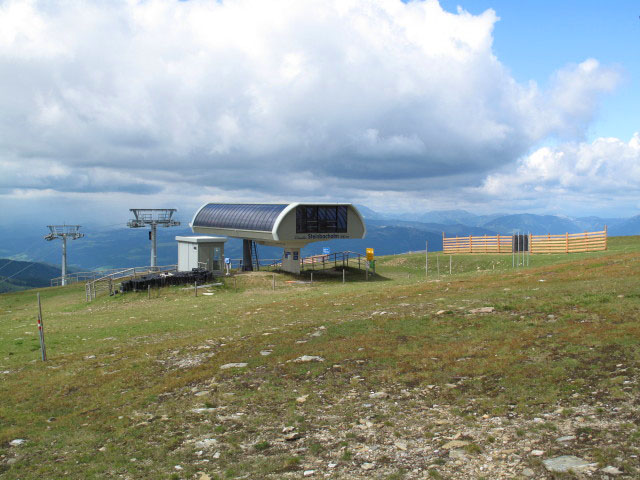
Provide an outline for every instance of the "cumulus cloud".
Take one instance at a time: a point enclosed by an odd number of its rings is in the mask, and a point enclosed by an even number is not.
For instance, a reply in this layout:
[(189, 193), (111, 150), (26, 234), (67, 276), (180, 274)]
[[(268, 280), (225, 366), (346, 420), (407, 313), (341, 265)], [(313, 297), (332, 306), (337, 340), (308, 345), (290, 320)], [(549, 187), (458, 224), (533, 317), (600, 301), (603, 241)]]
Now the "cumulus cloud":
[(580, 136), (595, 114), (600, 94), (615, 88), (619, 74), (592, 59), (558, 70), (547, 89), (516, 82), (492, 51), (493, 29), (498, 17), (492, 9), (475, 16), (461, 9), (456, 13), (445, 12), (435, 0), (404, 2), (397, 0), (247, 0), (166, 2), (161, 0), (103, 2), (95, 4), (72, 0), (63, 3), (9, 0), (0, 5), (0, 163), (4, 174), (0, 186), (5, 192), (28, 189), (65, 192), (172, 192), (176, 184), (190, 191), (239, 198), (249, 191), (254, 198), (319, 197), (364, 198), (373, 190), (412, 195), (425, 188), (477, 185), (486, 174), (526, 154), (539, 141), (551, 135)]
[[(491, 198), (509, 198), (518, 202), (520, 208), (554, 211), (612, 211), (616, 205), (625, 204), (634, 209), (640, 208), (640, 134), (636, 133), (628, 142), (615, 138), (599, 138), (591, 143), (579, 142), (566, 143), (555, 147), (544, 147), (523, 158), (509, 171), (489, 175), (477, 191)], [(624, 215), (631, 213), (617, 211), (616, 214)]]

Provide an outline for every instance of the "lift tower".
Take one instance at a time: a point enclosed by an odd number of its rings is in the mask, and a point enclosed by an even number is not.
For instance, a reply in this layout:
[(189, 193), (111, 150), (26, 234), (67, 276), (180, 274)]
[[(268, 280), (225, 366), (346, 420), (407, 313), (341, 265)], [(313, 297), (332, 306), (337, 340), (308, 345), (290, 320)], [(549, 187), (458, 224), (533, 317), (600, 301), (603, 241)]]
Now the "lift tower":
[(62, 286), (66, 286), (67, 262), (67, 238), (73, 240), (84, 237), (84, 233), (79, 233), (80, 225), (68, 225), (48, 225), (50, 233), (43, 238), (46, 240), (51, 241), (57, 238), (62, 239), (62, 263), (61, 282)]
[(130, 209), (135, 218), (130, 220), (126, 225), (131, 228), (138, 228), (150, 225), (149, 237), (151, 241), (151, 252), (150, 267), (157, 267), (157, 225), (164, 227), (180, 226), (180, 222), (172, 219), (173, 214), (178, 210), (174, 209)]

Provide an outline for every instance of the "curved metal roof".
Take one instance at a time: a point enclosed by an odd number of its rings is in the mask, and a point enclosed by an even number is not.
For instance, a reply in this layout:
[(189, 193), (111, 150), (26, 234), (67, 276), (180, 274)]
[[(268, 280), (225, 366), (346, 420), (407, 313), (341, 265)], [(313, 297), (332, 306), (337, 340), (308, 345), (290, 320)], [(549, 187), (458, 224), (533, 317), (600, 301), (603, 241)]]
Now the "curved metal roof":
[(192, 223), (192, 227), (207, 227), (271, 232), (277, 219), (280, 214), (289, 204), (218, 204), (212, 203), (204, 206), (198, 211)]

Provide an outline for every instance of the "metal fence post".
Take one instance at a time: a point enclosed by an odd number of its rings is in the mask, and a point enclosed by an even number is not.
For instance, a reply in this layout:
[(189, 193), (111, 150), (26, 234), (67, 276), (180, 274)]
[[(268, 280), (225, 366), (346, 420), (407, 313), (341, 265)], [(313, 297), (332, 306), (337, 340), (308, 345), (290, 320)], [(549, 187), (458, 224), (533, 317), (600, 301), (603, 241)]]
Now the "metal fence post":
[(42, 361), (47, 361), (44, 331), (41, 303), (40, 294), (38, 291), (37, 295), (38, 307), (38, 326), (40, 342), (41, 350)]

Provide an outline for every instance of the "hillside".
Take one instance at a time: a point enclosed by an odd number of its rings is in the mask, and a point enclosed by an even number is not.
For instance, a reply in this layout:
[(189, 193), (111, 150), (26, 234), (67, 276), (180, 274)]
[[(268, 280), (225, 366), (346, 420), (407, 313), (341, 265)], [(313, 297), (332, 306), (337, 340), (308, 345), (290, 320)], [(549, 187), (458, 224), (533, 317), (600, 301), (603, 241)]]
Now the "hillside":
[(5, 259), (0, 259), (0, 293), (49, 286), (50, 284), (50, 279), (61, 276), (60, 268), (55, 266), (36, 262), (28, 262)]
[[(272, 291), (272, 273), (241, 274), (221, 287), (204, 288), (196, 299), (193, 289), (167, 288), (151, 293), (104, 296), (86, 304), (82, 286), (41, 289), (49, 361), (40, 363), (35, 322), (35, 291), (0, 294), (0, 417), (0, 475), (4, 478), (93, 478), (252, 479), (313, 478), (357, 479), (492, 478), (609, 478), (639, 478), (640, 376), (640, 237), (611, 238), (609, 251), (592, 254), (531, 256), (531, 268), (511, 269), (511, 256), (454, 256), (452, 274), (444, 273), (449, 257), (430, 256), (430, 275), (425, 278), (423, 254), (389, 256), (378, 259), (378, 275), (366, 283), (361, 272), (349, 269), (344, 285), (341, 270), (315, 275), (313, 284), (291, 282), (292, 277), (277, 274), (276, 291)], [(577, 456), (583, 473), (551, 474), (545, 464), (563, 455)]]

